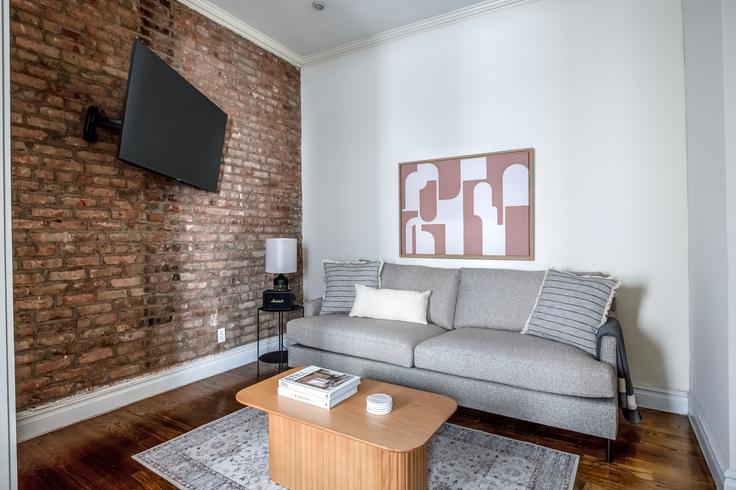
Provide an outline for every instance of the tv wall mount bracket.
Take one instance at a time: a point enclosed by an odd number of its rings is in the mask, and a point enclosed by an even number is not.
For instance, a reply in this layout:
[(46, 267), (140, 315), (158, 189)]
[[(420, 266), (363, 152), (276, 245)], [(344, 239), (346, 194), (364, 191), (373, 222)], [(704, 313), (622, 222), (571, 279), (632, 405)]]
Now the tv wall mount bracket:
[(91, 106), (86, 109), (82, 136), (84, 140), (93, 143), (98, 140), (97, 131), (98, 127), (118, 132), (122, 129), (122, 119), (114, 119), (102, 116), (98, 107), (96, 106)]

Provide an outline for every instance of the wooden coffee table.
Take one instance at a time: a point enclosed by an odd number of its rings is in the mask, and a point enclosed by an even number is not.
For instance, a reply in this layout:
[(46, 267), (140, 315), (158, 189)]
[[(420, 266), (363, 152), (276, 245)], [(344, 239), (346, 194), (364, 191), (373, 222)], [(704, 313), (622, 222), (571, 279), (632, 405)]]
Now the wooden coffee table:
[[(239, 391), (236, 396), (238, 402), (269, 413), (269, 460), (271, 481), (292, 490), (305, 489), (425, 489), (427, 484), (426, 444), (438, 428), (455, 412), (457, 405), (454, 400), (446, 396), (363, 378), (357, 393), (331, 410), (324, 409), (276, 395), (278, 380), (298, 370), (297, 368), (273, 377)], [(393, 411), (383, 417), (366, 413), (366, 396), (374, 393), (385, 393), (393, 396)]]

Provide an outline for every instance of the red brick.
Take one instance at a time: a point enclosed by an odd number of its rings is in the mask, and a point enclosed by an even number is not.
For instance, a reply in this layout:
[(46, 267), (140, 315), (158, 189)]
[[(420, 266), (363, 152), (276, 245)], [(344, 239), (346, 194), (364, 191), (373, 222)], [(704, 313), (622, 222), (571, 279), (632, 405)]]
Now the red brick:
[(73, 386), (70, 382), (65, 384), (56, 384), (40, 390), (36, 390), (31, 396), (34, 402), (39, 403), (47, 402), (65, 397), (70, 396)]
[(129, 255), (127, 256), (108, 256), (104, 257), (104, 262), (110, 265), (131, 264), (136, 262), (136, 255)]
[(24, 48), (30, 51), (52, 58), (59, 58), (60, 54), (60, 50), (19, 36), (15, 36), (15, 44), (20, 47)]
[(141, 283), (141, 279), (138, 277), (128, 277), (130, 278), (118, 279), (113, 279), (110, 281), (113, 288), (119, 288), (136, 286)]
[(83, 209), (85, 210), (75, 210), (74, 214), (77, 218), (84, 219), (105, 219), (109, 218), (109, 211), (99, 210)]
[(64, 209), (42, 208), (35, 208), (31, 210), (31, 215), (35, 217), (56, 218), (67, 218), (71, 216), (72, 212), (70, 209)]
[(52, 281), (67, 281), (85, 279), (87, 275), (83, 269), (76, 269), (78, 270), (61, 271), (57, 271), (49, 272), (48, 279)]
[[(263, 240), (270, 236), (301, 236), (300, 99), (300, 70), (179, 3), (155, 0), (87, 2), (72, 0), (11, 1), (11, 106), (14, 273), (16, 321), (17, 408), (22, 410), (95, 387), (155, 371), (248, 342), (255, 337), (255, 312), (260, 292), (273, 280), (263, 269)], [(99, 142), (91, 145), (80, 138), (80, 117), (87, 104), (100, 105), (105, 113), (117, 117), (123, 109), (131, 44), (138, 36), (229, 114), (219, 193), (209, 193), (117, 160), (118, 136), (101, 129)], [(227, 345), (218, 345), (205, 319), (214, 313), (230, 333)], [(289, 277), (296, 294), (301, 295), (301, 276)]]
[(31, 139), (39, 141), (42, 141), (48, 138), (48, 135), (45, 131), (36, 129), (32, 129), (19, 126), (12, 126), (11, 133), (11, 137), (15, 139), (16, 138)]
[(58, 268), (63, 265), (63, 260), (58, 258), (46, 258), (42, 259), (23, 260), (21, 263), (23, 269), (47, 269)]
[(109, 376), (111, 380), (114, 380), (122, 378), (126, 378), (141, 372), (143, 368), (141, 364), (131, 364), (133, 365), (121, 366), (113, 368), (109, 372)]
[(96, 348), (84, 353), (79, 356), (79, 364), (86, 364), (98, 361), (109, 358), (113, 356), (113, 352), (112, 348), (108, 347), (104, 347), (100, 348)]
[(61, 298), (62, 303), (66, 305), (75, 305), (94, 302), (95, 298), (95, 295), (91, 293), (84, 293), (80, 294), (65, 296)]
[(112, 303), (101, 303), (87, 306), (79, 306), (77, 309), (81, 316), (85, 316), (108, 312), (112, 311)]
[(19, 310), (37, 310), (51, 307), (54, 303), (54, 298), (47, 296), (39, 297), (24, 299), (16, 299), (14, 302), (14, 307)]
[(35, 364), (36, 374), (41, 375), (67, 368), (73, 365), (73, 360), (74, 360), (72, 356), (67, 356), (56, 359), (49, 360), (41, 361)]
[(36, 322), (39, 323), (58, 320), (63, 320), (68, 319), (73, 317), (73, 311), (68, 308), (56, 308), (56, 309), (41, 311), (36, 314)]
[(64, 259), (65, 263), (70, 266), (90, 266), (99, 265), (100, 259), (96, 256), (88, 256), (86, 257), (68, 257)]
[(106, 268), (100, 268), (90, 269), (90, 278), (101, 278), (105, 277), (116, 276), (122, 273), (122, 269), (117, 267), (110, 267)]
[(44, 281), (44, 277), (42, 273), (39, 272), (35, 273), (25, 273), (15, 272), (13, 276), (13, 281), (15, 286), (18, 286), (26, 284), (40, 283)]
[(59, 346), (75, 341), (75, 334), (70, 332), (64, 332), (60, 333), (54, 332), (50, 332), (44, 334), (37, 337), (36, 342), (41, 346), (48, 347)]
[(64, 232), (38, 232), (32, 234), (31, 239), (35, 242), (66, 242), (71, 241), (71, 234)]

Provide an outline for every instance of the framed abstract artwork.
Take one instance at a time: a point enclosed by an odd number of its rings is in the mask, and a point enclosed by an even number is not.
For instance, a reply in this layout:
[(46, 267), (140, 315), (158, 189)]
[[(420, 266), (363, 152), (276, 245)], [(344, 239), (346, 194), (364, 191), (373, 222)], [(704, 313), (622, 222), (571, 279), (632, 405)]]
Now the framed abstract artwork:
[(421, 161), (399, 163), (400, 257), (529, 260), (534, 260), (534, 149), (520, 149), (507, 151)]

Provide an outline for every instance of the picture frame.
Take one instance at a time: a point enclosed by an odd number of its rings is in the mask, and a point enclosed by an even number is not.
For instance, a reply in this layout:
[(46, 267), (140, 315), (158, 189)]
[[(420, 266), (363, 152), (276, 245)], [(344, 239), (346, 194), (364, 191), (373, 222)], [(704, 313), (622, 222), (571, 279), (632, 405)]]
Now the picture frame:
[(534, 261), (534, 148), (517, 149), (398, 163), (399, 191), (399, 257), (406, 258), (470, 259)]

